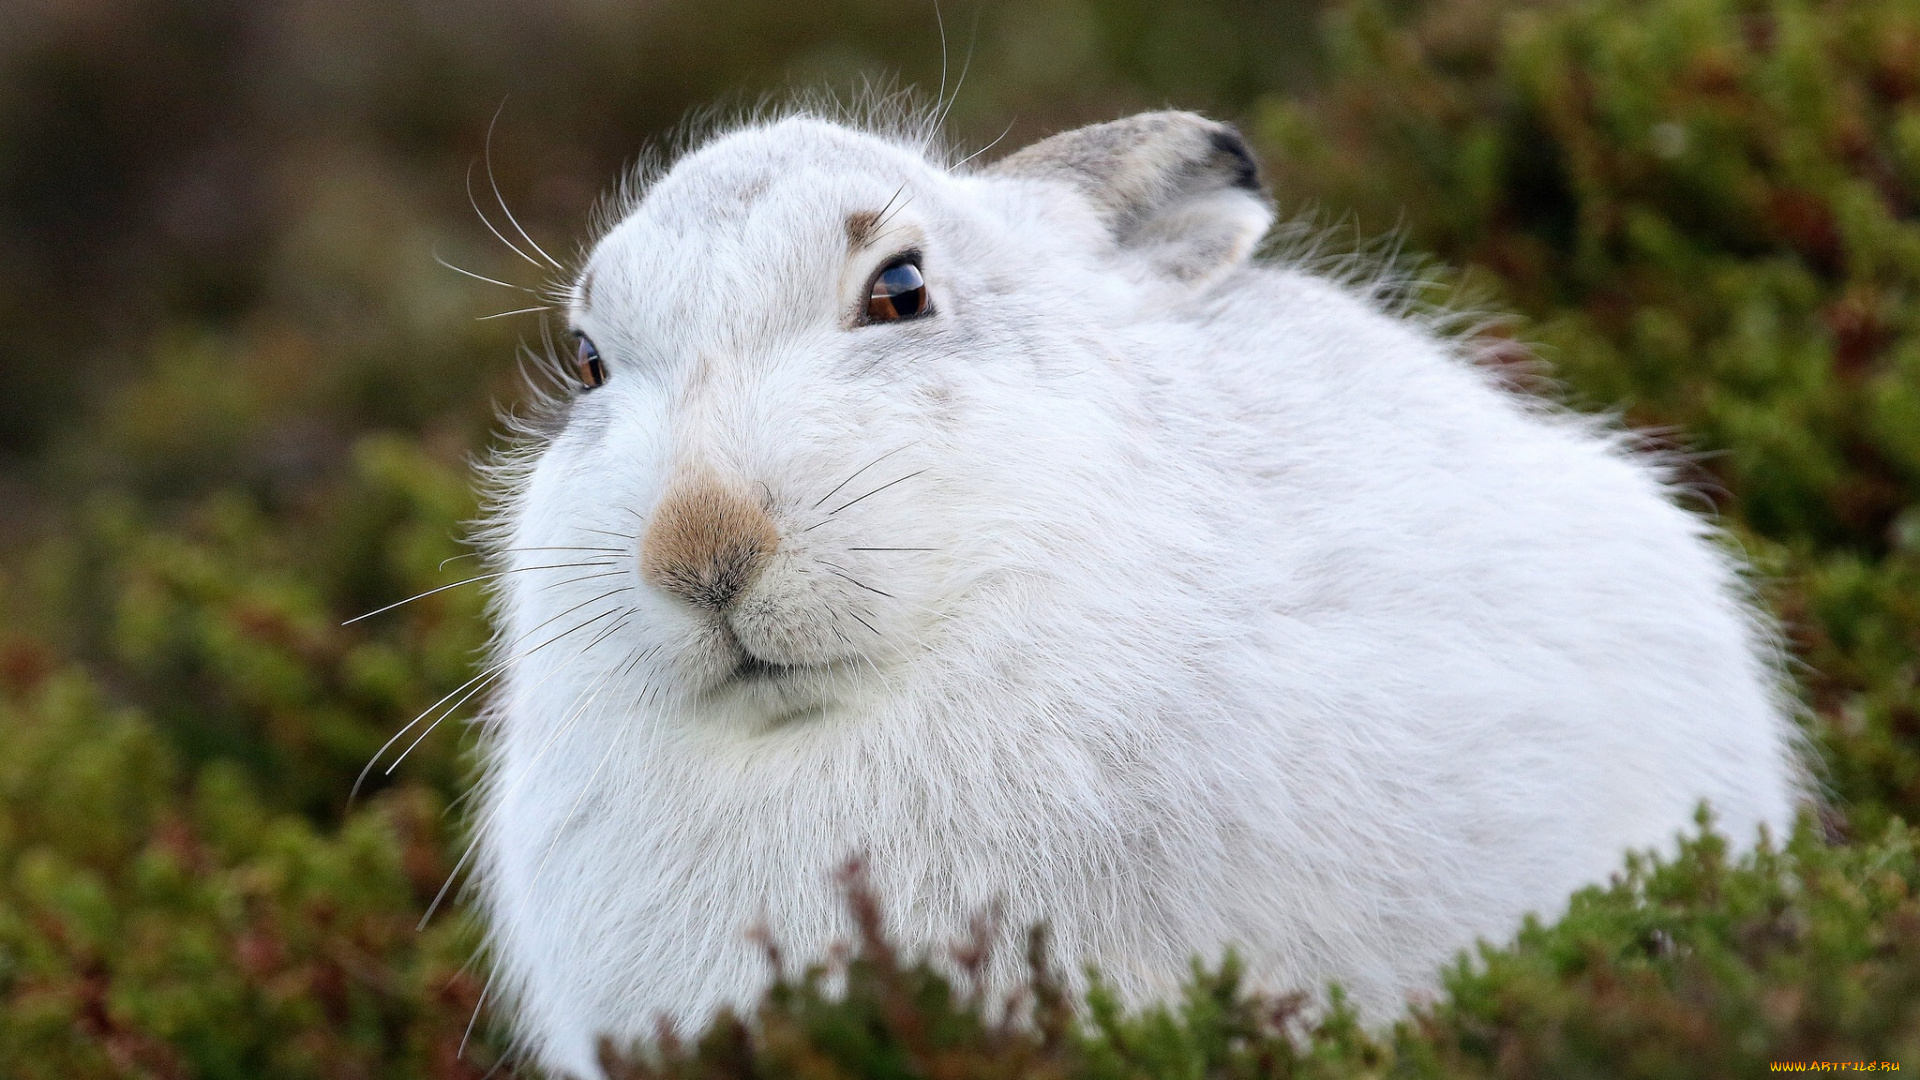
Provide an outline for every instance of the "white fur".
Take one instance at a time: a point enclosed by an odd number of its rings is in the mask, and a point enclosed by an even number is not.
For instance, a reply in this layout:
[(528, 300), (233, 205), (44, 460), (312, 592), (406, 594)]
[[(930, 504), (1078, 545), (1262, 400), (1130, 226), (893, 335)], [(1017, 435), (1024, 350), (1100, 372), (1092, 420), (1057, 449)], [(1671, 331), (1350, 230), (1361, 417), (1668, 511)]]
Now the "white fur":
[[(798, 116), (710, 139), (654, 183), (592, 252), (573, 307), (611, 372), (510, 468), (494, 538), (502, 570), (600, 557), (529, 549), (607, 547), (602, 566), (508, 573), (501, 579), (499, 660), (512, 660), (491, 709), (480, 879), (500, 981), (527, 1047), (551, 1069), (592, 1076), (597, 1036), (644, 1037), (662, 1014), (687, 1027), (755, 999), (769, 972), (746, 931), (763, 923), (792, 956), (817, 957), (850, 929), (832, 871), (864, 852), (893, 933), (912, 948), (939, 948), (996, 900), (1010, 931), (1045, 918), (1064, 967), (1093, 963), (1134, 1002), (1170, 992), (1199, 957), (1238, 948), (1257, 986), (1309, 989), (1338, 979), (1373, 1019), (1389, 1016), (1475, 937), (1507, 938), (1524, 912), (1554, 916), (1574, 888), (1606, 877), (1628, 849), (1668, 846), (1704, 798), (1733, 837), (1788, 828), (1801, 785), (1772, 645), (1708, 524), (1676, 506), (1658, 468), (1601, 425), (1505, 392), (1426, 327), (1296, 267), (1248, 264), (1240, 243), (1217, 274), (1165, 273), (1168, 222), (1146, 250), (1119, 242), (1084, 189), (1043, 176), (948, 170), (900, 141)], [(732, 633), (764, 661), (818, 665), (781, 687), (706, 691), (733, 660), (713, 620), (641, 580), (633, 551), (670, 477), (694, 469), (761, 492), (781, 535), (777, 554), (730, 617)], [(905, 247), (919, 248), (937, 312), (912, 323), (850, 325), (873, 268)], [(1270, 219), (1219, 191), (1174, 207), (1202, 232), (1237, 214), (1256, 235)], [(891, 204), (877, 244), (851, 251), (844, 220)]]

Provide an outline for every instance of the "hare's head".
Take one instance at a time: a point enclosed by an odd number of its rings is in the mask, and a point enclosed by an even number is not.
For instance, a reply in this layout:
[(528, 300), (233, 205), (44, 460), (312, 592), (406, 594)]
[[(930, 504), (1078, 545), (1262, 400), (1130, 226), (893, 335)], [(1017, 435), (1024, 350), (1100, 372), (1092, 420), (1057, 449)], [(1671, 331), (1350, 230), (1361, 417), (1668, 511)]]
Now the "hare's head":
[(1125, 513), (1134, 413), (1122, 368), (1142, 322), (1164, 317), (1244, 261), (1271, 219), (1248, 151), (1231, 129), (1190, 114), (1158, 112), (1054, 136), (975, 173), (945, 168), (904, 143), (800, 116), (712, 139), (652, 183), (590, 253), (569, 305), (581, 385), (505, 500), (501, 550), (506, 654), (528, 653), (511, 693), (638, 700), (755, 725), (875, 699), (923, 663), (966, 663), (990, 642), (1018, 642), (1021, 607), (1061, 561), (1082, 559)]

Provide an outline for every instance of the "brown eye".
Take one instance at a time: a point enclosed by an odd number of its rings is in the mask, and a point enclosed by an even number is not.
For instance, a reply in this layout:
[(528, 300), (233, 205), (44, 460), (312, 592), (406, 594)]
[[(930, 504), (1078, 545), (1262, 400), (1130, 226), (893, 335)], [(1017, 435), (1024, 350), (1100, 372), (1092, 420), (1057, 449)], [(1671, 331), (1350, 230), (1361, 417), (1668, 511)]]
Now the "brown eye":
[(578, 349), (575, 363), (577, 375), (584, 388), (591, 389), (604, 385), (606, 378), (605, 365), (591, 341), (584, 334), (576, 333)]
[(868, 322), (887, 322), (916, 317), (926, 313), (929, 305), (926, 285), (916, 262), (909, 258), (897, 261), (881, 270), (873, 282), (867, 304), (866, 314)]

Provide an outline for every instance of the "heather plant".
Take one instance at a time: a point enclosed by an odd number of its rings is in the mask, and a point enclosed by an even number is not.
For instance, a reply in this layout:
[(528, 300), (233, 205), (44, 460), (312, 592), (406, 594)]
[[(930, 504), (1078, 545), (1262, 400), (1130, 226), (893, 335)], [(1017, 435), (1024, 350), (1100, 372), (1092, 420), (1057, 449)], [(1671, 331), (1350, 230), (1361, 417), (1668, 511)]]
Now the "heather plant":
[[(1702, 827), (1672, 858), (1633, 856), (1611, 882), (1582, 891), (1557, 923), (1530, 920), (1513, 942), (1462, 958), (1437, 999), (1417, 1005), (1388, 1032), (1368, 1032), (1335, 997), (1329, 1008), (1309, 1009), (1301, 995), (1265, 996), (1245, 991), (1232, 958), (1196, 968), (1183, 1001), (1128, 1014), (1097, 986), (1076, 1019), (1048, 966), (1040, 931), (1030, 941), (1028, 987), (1011, 1002), (986, 1002), (957, 988), (928, 964), (897, 956), (880, 933), (880, 902), (855, 886), (850, 897), (861, 930), (858, 948), (839, 965), (844, 987), (829, 994), (823, 966), (778, 979), (752, 1018), (723, 1017), (693, 1041), (667, 1037), (625, 1059), (608, 1049), (614, 1077), (883, 1076), (1138, 1078), (1566, 1078), (1745, 1077), (1767, 1072), (1774, 1062), (1913, 1062), (1920, 1042), (1914, 1023), (1920, 1004), (1920, 861), (1911, 830), (1896, 824), (1872, 844), (1831, 846), (1811, 824), (1780, 844), (1769, 841), (1736, 861), (1703, 814)], [(979, 954), (962, 947), (960, 970)]]
[(460, 1047), (485, 979), (468, 969), (478, 937), (463, 916), (415, 925), (447, 871), (444, 801), (422, 784), (391, 789), (336, 829), (321, 829), (301, 816), (273, 809), (237, 766), (214, 763), (189, 774), (159, 728), (136, 711), (109, 705), (101, 688), (77, 670), (47, 670), (21, 679), (22, 657), (9, 654), (13, 680), (0, 699), (0, 1002), (0, 1073), (21, 1078), (480, 1076), (498, 1053), (482, 1040)]

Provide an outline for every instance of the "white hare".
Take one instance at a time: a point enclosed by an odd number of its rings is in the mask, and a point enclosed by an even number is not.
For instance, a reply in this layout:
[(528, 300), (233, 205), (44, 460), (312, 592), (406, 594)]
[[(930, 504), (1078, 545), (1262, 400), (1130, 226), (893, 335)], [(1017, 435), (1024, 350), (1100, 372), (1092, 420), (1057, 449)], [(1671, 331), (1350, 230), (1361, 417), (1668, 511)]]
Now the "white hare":
[(1475, 937), (1506, 938), (1528, 911), (1552, 917), (1575, 887), (1607, 877), (1628, 849), (1668, 846), (1704, 798), (1733, 837), (1788, 828), (1802, 789), (1791, 710), (1767, 626), (1746, 603), (1737, 567), (1624, 434), (1507, 391), (1429, 328), (1303, 269), (1250, 259), (1273, 217), (1240, 137), (1200, 115), (1163, 112), (1066, 132), (981, 169), (949, 168), (913, 141), (797, 114), (708, 139), (634, 197), (588, 258), (570, 297), (582, 386), (505, 467), (494, 530), (502, 685), (489, 711), (480, 885), (500, 984), (529, 1052), (559, 1072), (595, 1076), (595, 1040), (646, 1036), (663, 1015), (684, 1027), (753, 1001), (769, 975), (752, 926), (804, 960), (848, 934), (833, 870), (862, 852), (896, 938), (911, 948), (941, 947), (995, 901), (1009, 930), (1048, 919), (1061, 966), (1092, 964), (1130, 1001), (1172, 992), (1199, 957), (1237, 948), (1258, 986), (1309, 989), (1337, 979), (1370, 1017), (1388, 1017)]

